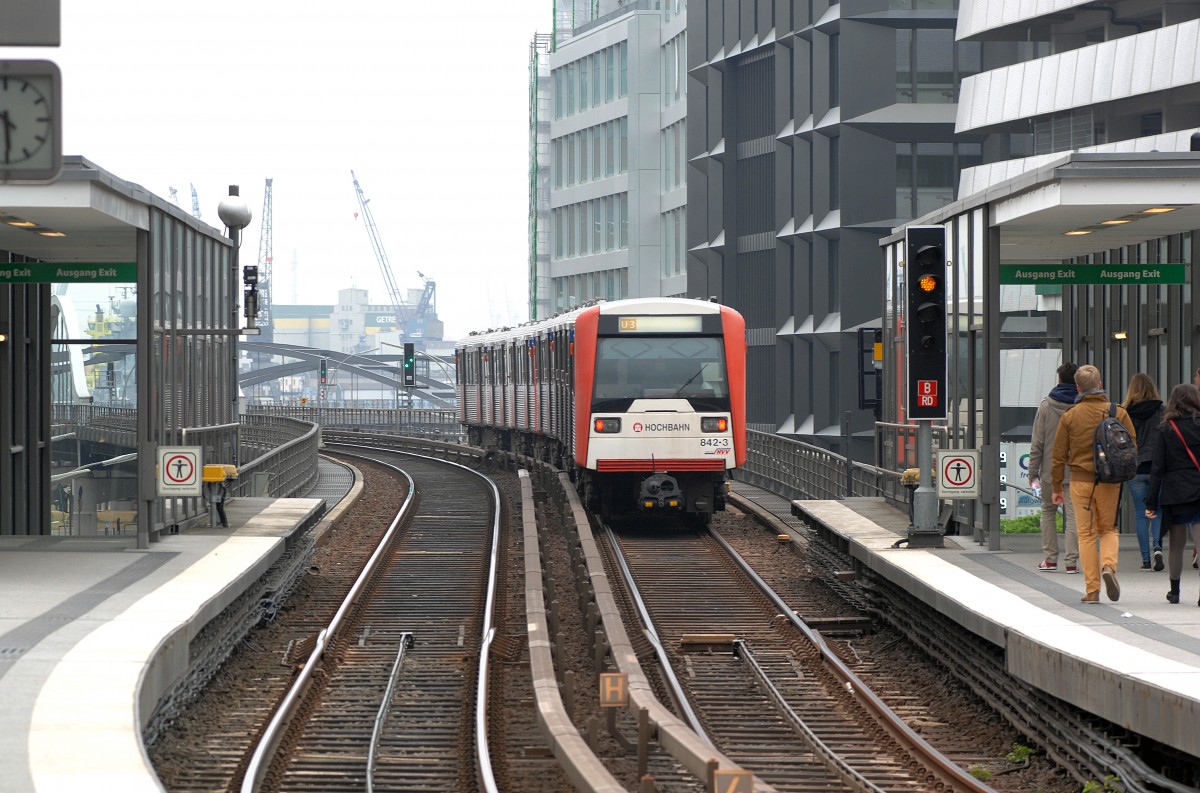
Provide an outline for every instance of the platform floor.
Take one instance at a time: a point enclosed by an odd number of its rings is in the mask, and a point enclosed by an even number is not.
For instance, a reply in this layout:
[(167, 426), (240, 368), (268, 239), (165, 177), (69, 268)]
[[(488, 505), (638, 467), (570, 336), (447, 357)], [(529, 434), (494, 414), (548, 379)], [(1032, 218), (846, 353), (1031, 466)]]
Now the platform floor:
[[(186, 665), (188, 642), (222, 609), (250, 587), (282, 552), (289, 536), (310, 520), (322, 499), (238, 499), (229, 505), (230, 530), (199, 529), (168, 537), (139, 552), (134, 537), (0, 537), (0, 703), (0, 793), (35, 791), (162, 791), (140, 740), (143, 727), (159, 698)], [(755, 502), (796, 531), (805, 529), (792, 510), (840, 538), (854, 558), (1005, 649), (1011, 672), (1048, 693), (1200, 757), (1200, 607), (1200, 572), (1185, 567), (1182, 604), (1166, 603), (1167, 573), (1141, 572), (1135, 537), (1121, 537), (1120, 602), (1082, 606), (1083, 575), (1039, 572), (1040, 540), (1036, 535), (1005, 536), (1002, 550), (994, 553), (964, 537), (946, 537), (946, 548), (924, 550), (892, 547), (906, 533), (907, 517), (875, 500), (792, 502), (736, 482), (735, 495)]]

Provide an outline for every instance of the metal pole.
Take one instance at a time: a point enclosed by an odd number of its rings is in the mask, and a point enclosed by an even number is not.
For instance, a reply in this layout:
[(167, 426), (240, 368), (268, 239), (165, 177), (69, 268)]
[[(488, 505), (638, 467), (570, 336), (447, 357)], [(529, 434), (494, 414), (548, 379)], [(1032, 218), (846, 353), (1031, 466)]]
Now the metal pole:
[(920, 473), (919, 485), (913, 496), (914, 509), (913, 518), (914, 525), (909, 535), (909, 548), (943, 547), (943, 540), (937, 524), (938, 498), (931, 476), (933, 463), (932, 446), (932, 422), (927, 420), (918, 420), (917, 445), (917, 462)]
[[(240, 228), (231, 226), (227, 234), (233, 243), (230, 273), (230, 306), (231, 316), (230, 329), (240, 328), (239, 307), (237, 297), (239, 290), (239, 272)], [(230, 422), (236, 425), (239, 421), (238, 389), (239, 367), (238, 339), (234, 335), (230, 340), (231, 364), (231, 393)], [(237, 426), (233, 429), (232, 460), (233, 465), (238, 465), (239, 439)], [(231, 186), (231, 195), (237, 195), (235, 188)]]
[(849, 498), (853, 496), (853, 458), (851, 446), (852, 441), (851, 432), (851, 411), (845, 411), (842, 426), (845, 471), (846, 475), (845, 488), (846, 497)]
[(153, 293), (154, 279), (151, 272), (149, 231), (137, 230), (137, 306), (136, 363), (138, 374), (136, 385), (137, 403), (137, 468), (138, 494), (137, 549), (144, 550), (149, 548), (157, 501), (157, 447), (159, 424), (159, 412), (156, 402), (163, 375), (156, 365), (153, 353), (154, 328), (150, 297)]

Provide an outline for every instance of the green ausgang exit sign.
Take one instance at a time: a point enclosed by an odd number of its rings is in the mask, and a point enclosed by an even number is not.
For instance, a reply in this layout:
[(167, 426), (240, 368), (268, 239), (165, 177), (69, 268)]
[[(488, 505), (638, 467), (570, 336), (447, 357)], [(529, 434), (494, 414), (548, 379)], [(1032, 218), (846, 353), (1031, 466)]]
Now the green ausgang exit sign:
[(1160, 264), (1135, 264), (1113, 265), (1085, 264), (1000, 264), (1000, 284), (1005, 285), (1029, 285), (1064, 284), (1093, 285), (1186, 284), (1188, 264), (1176, 263)]
[(133, 262), (105, 263), (32, 263), (0, 263), (0, 283), (137, 283), (137, 265)]

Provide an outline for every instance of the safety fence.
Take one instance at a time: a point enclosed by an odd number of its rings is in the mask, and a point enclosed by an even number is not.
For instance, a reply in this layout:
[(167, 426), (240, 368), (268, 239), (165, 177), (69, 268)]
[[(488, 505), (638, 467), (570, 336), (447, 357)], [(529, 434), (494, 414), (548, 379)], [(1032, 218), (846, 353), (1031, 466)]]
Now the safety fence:
[[(907, 509), (909, 492), (902, 482), (903, 471), (855, 462), (830, 450), (775, 434), (750, 430), (748, 434), (747, 464), (735, 473), (735, 478), (792, 500), (797, 499), (838, 500), (854, 496), (881, 497), (895, 506)], [(915, 426), (912, 437), (910, 445), (915, 444)]]
[(313, 423), (326, 428), (353, 429), (451, 441), (461, 440), (466, 437), (456, 411), (441, 409), (377, 408), (338, 407), (274, 406), (248, 406), (246, 415), (286, 417)]

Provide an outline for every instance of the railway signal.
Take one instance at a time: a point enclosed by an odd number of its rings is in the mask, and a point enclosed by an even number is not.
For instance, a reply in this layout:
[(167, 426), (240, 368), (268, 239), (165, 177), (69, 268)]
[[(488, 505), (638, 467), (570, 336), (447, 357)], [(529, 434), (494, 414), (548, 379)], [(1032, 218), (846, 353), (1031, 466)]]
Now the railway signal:
[(405, 343), (403, 349), (403, 385), (407, 387), (416, 385), (415, 378), (415, 347), (413, 343)]
[(945, 228), (941, 226), (916, 226), (907, 228), (905, 276), (907, 284), (907, 308), (905, 330), (907, 361), (907, 406), (909, 419), (946, 419), (946, 406), (947, 339), (948, 323), (946, 292), (947, 270), (945, 251)]

